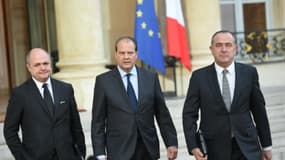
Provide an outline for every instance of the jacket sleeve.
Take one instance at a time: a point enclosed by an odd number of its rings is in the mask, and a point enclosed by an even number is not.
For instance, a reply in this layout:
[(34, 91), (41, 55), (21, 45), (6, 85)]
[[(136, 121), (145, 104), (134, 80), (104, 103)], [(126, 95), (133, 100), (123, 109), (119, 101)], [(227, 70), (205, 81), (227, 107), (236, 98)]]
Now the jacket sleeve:
[(4, 136), (7, 144), (9, 148), (16, 160), (18, 160), (23, 159), (22, 154), (23, 154), (23, 150), (22, 143), (20, 139), (18, 134), (19, 130), (19, 126), (20, 126), (23, 109), (23, 103), (24, 105), (23, 98), (19, 92), (17, 92), (14, 90), (11, 95), (9, 100), (7, 109), (5, 121), (4, 126)]
[(168, 148), (170, 146), (174, 146), (178, 147), (177, 133), (173, 122), (169, 111), (166, 105), (164, 97), (162, 92), (161, 89), (157, 74), (155, 74), (155, 104), (154, 102), (155, 110), (155, 114), (160, 131), (165, 144)]
[(103, 86), (100, 80), (97, 76), (94, 91), (93, 104), (92, 109), (92, 113), (91, 132), (91, 136), (92, 140), (93, 150), (95, 156), (102, 155), (106, 155), (105, 150), (106, 145), (105, 138), (106, 140), (105, 129), (106, 107), (106, 105)]
[(199, 80), (197, 74), (194, 72), (193, 72), (190, 80), (186, 98), (184, 103), (183, 112), (183, 116), (182, 114), (183, 120), (183, 125), (184, 133), (186, 141), (187, 147), (189, 154), (193, 154), (191, 152), (194, 148), (198, 147), (198, 144), (196, 142), (196, 135), (198, 115), (200, 106), (199, 90), (198, 85), (199, 87)]
[(79, 113), (77, 109), (77, 105), (74, 96), (74, 91), (71, 85), (70, 103), (71, 111), (71, 126), (73, 138), (75, 143), (74, 146), (77, 152), (80, 152), (81, 156), (84, 157), (86, 156), (86, 148), (84, 135), (80, 119)]
[(253, 82), (251, 96), (251, 111), (254, 118), (254, 119), (258, 133), (262, 147), (265, 147), (272, 146), (272, 142), (270, 130), (269, 123), (265, 107), (265, 101), (262, 93), (260, 89), (259, 82), (258, 74), (255, 68), (253, 68), (252, 72), (254, 72), (250, 75), (253, 75)]

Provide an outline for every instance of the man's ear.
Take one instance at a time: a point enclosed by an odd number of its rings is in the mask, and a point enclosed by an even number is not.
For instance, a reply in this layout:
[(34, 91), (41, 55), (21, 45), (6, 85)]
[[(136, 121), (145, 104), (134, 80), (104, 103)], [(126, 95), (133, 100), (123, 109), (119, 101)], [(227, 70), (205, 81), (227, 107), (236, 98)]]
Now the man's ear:
[(30, 70), (30, 64), (27, 63), (26, 66), (28, 70), (29, 72)]

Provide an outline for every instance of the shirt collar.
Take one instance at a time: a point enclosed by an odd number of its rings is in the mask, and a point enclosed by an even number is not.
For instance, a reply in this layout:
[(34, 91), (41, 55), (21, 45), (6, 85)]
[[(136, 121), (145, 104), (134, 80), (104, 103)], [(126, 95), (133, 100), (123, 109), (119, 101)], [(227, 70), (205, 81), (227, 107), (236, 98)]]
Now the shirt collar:
[(234, 66), (235, 63), (234, 62), (232, 63), (226, 68), (224, 68), (220, 66), (216, 63), (214, 63), (215, 65), (216, 72), (220, 74), (222, 73), (224, 69), (227, 69), (230, 74), (233, 74), (235, 71), (235, 64)]
[[(122, 78), (125, 76), (126, 76), (127, 72), (123, 71), (125, 70), (121, 69), (119, 65), (117, 67), (120, 74)], [(133, 66), (130, 72), (127, 73), (131, 73), (129, 74), (134, 75), (136, 76), (137, 74), (137, 70), (135, 66)]]
[(48, 78), (46, 82), (41, 82), (37, 80), (33, 77), (32, 78), (38, 88), (41, 89), (44, 83), (45, 83), (49, 86), (51, 87), (51, 82), (50, 77)]

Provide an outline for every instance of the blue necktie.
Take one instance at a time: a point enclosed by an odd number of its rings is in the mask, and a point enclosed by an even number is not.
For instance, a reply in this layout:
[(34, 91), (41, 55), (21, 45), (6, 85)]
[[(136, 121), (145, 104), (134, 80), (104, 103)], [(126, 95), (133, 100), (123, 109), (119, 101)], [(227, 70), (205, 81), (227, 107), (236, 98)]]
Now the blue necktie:
[(42, 87), (44, 88), (44, 96), (43, 98), (48, 108), (48, 109), (53, 116), (54, 112), (54, 106), (51, 95), (49, 91), (46, 83), (44, 83)]
[(132, 84), (130, 81), (130, 78), (131, 74), (129, 73), (125, 76), (127, 76), (127, 94), (129, 98), (129, 100), (134, 110), (138, 109), (137, 108), (137, 102), (138, 104), (136, 97)]

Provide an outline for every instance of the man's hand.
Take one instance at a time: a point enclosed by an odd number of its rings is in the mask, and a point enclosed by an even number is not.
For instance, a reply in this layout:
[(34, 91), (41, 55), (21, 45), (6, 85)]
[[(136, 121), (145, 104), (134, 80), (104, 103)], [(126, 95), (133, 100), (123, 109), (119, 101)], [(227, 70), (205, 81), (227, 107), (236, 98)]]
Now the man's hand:
[(272, 151), (270, 150), (263, 150), (262, 153), (262, 160), (272, 160)]
[(176, 146), (169, 146), (167, 149), (167, 154), (168, 160), (175, 160), (177, 156), (178, 150)]
[(199, 148), (193, 148), (195, 149), (191, 149), (193, 150), (191, 151), (194, 156), (196, 160), (207, 160), (207, 156), (204, 157), (204, 155)]

